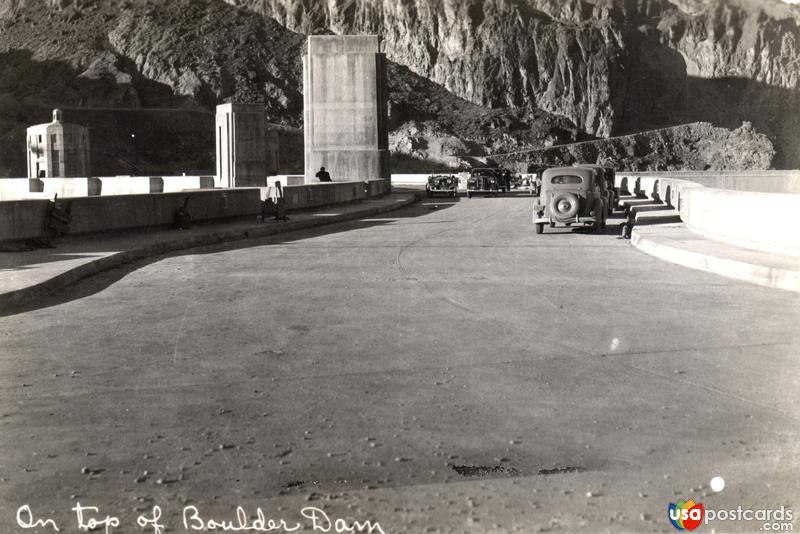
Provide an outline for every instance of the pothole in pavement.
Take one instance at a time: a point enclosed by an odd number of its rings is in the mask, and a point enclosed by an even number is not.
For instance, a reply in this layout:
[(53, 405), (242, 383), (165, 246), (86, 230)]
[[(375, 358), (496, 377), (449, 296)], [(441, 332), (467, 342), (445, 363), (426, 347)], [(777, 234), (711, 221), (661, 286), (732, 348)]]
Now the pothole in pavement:
[[(522, 473), (517, 469), (512, 467), (502, 466), (466, 465), (460, 465), (450, 464), (449, 467), (461, 476), (466, 477), (506, 476), (511, 477), (520, 476)], [(548, 469), (540, 469), (537, 474), (543, 476), (562, 474), (578, 473), (585, 472), (586, 468), (579, 466), (565, 466), (563, 467), (555, 467)]]
[(449, 467), (461, 476), (468, 477), (476, 477), (495, 476), (499, 475), (506, 476), (519, 476), (520, 472), (516, 469), (512, 467), (500, 466), (484, 466), (458, 465), (450, 464)]
[(569, 466), (565, 467), (555, 467), (551, 469), (542, 469), (538, 471), (538, 474), (543, 476), (559, 474), (578, 473), (585, 472), (586, 468), (578, 466)]

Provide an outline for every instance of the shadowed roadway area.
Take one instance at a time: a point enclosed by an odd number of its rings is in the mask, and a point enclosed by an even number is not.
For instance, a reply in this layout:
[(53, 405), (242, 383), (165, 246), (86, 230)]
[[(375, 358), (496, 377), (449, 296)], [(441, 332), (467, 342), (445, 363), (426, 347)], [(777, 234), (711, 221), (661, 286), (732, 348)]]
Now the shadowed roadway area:
[[(431, 200), (370, 220), (186, 252), (99, 275), (51, 297), (50, 305), (0, 319), (0, 532), (14, 531), (16, 508), (28, 503), (36, 515), (56, 518), (62, 531), (77, 532), (72, 507), (79, 501), (120, 517), (118, 532), (141, 532), (135, 517), (159, 505), (171, 532), (182, 532), (181, 509), (192, 504), (205, 516), (233, 520), (238, 504), (252, 517), (259, 505), (268, 516), (310, 525), (298, 510), (315, 505), (333, 517), (377, 520), (386, 532), (670, 531), (667, 503), (692, 498), (710, 508), (792, 508), (800, 515), (799, 403), (800, 303), (796, 294), (758, 287), (661, 262), (610, 236), (555, 228), (538, 237), (530, 221), (530, 197)], [(760, 523), (717, 522), (717, 531), (758, 531)], [(708, 489), (714, 475), (727, 481), (721, 494)]]

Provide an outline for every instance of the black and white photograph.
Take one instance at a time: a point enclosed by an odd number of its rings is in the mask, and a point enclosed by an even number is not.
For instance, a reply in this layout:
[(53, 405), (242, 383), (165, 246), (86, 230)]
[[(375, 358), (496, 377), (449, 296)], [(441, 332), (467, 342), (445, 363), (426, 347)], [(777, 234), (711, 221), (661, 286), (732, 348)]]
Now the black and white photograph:
[(800, 0), (0, 0), (0, 534), (333, 533), (337, 534), (754, 533), (800, 531)]

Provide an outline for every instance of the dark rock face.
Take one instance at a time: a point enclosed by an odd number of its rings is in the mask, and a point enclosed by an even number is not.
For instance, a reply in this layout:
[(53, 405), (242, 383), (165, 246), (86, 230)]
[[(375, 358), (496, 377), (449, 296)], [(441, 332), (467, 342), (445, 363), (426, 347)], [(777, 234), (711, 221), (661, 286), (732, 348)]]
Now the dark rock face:
[[(733, 130), (746, 121), (773, 140), (776, 153), (768, 158), (778, 167), (800, 166), (799, 80), (800, 10), (771, 0), (328, 0), (0, 0), (0, 135), (22, 144), (24, 128), (51, 107), (177, 108), (209, 113), (216, 104), (230, 99), (262, 103), (273, 121), (295, 129), (302, 125), (301, 57), (306, 33), (381, 33), (390, 59), (390, 119), (392, 147), (396, 154), (417, 162), (454, 164), (466, 157), (533, 149), (702, 121)], [(166, 158), (188, 146), (207, 155), (174, 164), (193, 169), (213, 158), (213, 142), (186, 130), (172, 151), (157, 152)], [(19, 174), (24, 168), (18, 146), (0, 145), (0, 174)], [(167, 161), (142, 161), (141, 170), (163, 168)]]
[(491, 157), (494, 163), (524, 172), (537, 168), (568, 165), (586, 162), (596, 162), (630, 170), (710, 170), (771, 169), (775, 152), (771, 142), (765, 135), (755, 132), (750, 124), (746, 123), (734, 131), (716, 127), (708, 123), (695, 123), (624, 136), (572, 144), (544, 149), (518, 152)]
[(309, 33), (331, 30), (337, 33), (380, 33), (384, 37), (386, 50), (390, 59), (439, 84), (458, 96), (474, 103), (492, 108), (508, 107), (537, 108), (564, 116), (591, 135), (610, 136), (621, 102), (612, 102), (614, 93), (610, 85), (621, 75), (620, 68), (624, 63), (625, 52), (621, 32), (606, 21), (583, 22), (592, 14), (591, 6), (578, 3), (546, 2), (523, 2), (512, 0), (412, 0), (399, 3), (393, 0), (314, 2), (310, 3), (297, 0), (230, 0), (235, 3), (274, 18), (292, 30)]
[(800, 135), (800, 127), (792, 117), (799, 111), (800, 65), (795, 59), (800, 51), (799, 9), (774, 0), (564, 0), (382, 0), (307, 2), (300, 0), (227, 0), (276, 19), (290, 29), (303, 32), (382, 33), (388, 57), (467, 100), (484, 106), (537, 108), (566, 117), (585, 133), (605, 137), (702, 120), (736, 129), (744, 120), (776, 139), (779, 166), (800, 166), (800, 153), (793, 139)]

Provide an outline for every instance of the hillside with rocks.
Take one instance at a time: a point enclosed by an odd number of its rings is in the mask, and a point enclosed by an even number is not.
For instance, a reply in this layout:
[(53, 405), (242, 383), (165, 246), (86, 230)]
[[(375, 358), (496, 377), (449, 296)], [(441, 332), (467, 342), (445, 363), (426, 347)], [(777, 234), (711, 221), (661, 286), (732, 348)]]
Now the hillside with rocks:
[[(26, 2), (0, 10), (5, 16), (0, 26), (0, 133), (7, 141), (0, 149), (0, 174), (15, 175), (24, 174), (24, 127), (45, 120), (51, 107), (140, 109), (165, 108), (188, 110), (193, 128), (204, 119), (197, 114), (205, 111), (206, 133), (192, 129), (176, 133), (175, 144), (182, 149), (159, 155), (154, 149), (138, 155), (133, 154), (126, 138), (110, 144), (107, 138), (100, 138), (104, 154), (124, 152), (124, 158), (104, 157), (93, 158), (95, 173), (114, 173), (136, 158), (138, 165), (124, 169), (136, 173), (213, 167), (213, 106), (228, 100), (262, 103), (271, 121), (292, 128), (302, 128), (302, 57), (306, 36), (290, 31), (271, 19), (215, 0), (182, 0), (151, 2), (92, 2), (72, 3), (42, 11), (36, 7), (43, 2)], [(546, 112), (522, 113), (512, 109), (491, 109), (466, 101), (404, 67), (389, 62), (390, 125), (402, 135), (408, 123), (418, 124), (436, 136), (455, 138), (465, 151), (481, 153), (578, 140), (582, 137), (569, 120)], [(96, 130), (109, 120), (97, 122), (72, 111), (67, 120), (83, 122)], [(158, 135), (156, 143), (140, 128), (139, 142), (154, 145), (169, 141)], [(297, 170), (302, 161), (292, 157), (285, 170)], [(300, 133), (284, 137), (291, 143), (300, 142)]]
[(795, 118), (800, 110), (800, 64), (796, 60), (800, 51), (800, 8), (772, 0), (411, 0), (399, 5), (393, 0), (307, 2), (300, 0), (227, 0), (271, 17), (298, 32), (382, 33), (389, 58), (471, 102), (493, 108), (511, 107), (545, 111), (568, 118), (579, 130), (593, 136), (607, 137), (704, 120), (733, 130), (746, 121), (775, 140), (777, 165), (800, 167), (800, 149), (794, 140), (800, 135), (800, 122)]
[[(68, 120), (88, 124), (94, 133), (93, 168), (96, 174), (198, 171), (213, 169), (213, 106), (229, 100), (262, 103), (272, 122), (281, 125), (285, 142), (292, 144), (284, 170), (299, 170), (298, 146), (302, 125), (302, 56), (307, 33), (381, 33), (389, 60), (390, 142), (397, 164), (410, 168), (460, 164), (466, 157), (533, 150), (699, 121), (732, 131), (746, 121), (775, 144), (765, 152), (776, 167), (799, 166), (800, 152), (793, 140), (800, 134), (798, 90), (798, 10), (776, 1), (672, 0), (405, 0), (331, 0), (324, 2), (289, 0), (0, 0), (0, 175), (24, 175), (24, 127), (47, 119), (51, 107), (69, 108)], [(686, 153), (677, 145), (669, 161), (679, 161)], [(765, 144), (746, 138), (757, 151)], [(730, 165), (748, 164), (746, 160), (729, 160)], [(699, 164), (690, 157), (684, 165)]]
[(537, 169), (555, 166), (566, 166), (589, 161), (633, 171), (656, 170), (672, 171), (685, 169), (706, 170), (750, 169), (761, 170), (771, 169), (775, 152), (767, 136), (755, 132), (750, 124), (746, 123), (732, 131), (706, 123), (695, 123), (623, 136), (545, 148), (494, 155), (490, 158), (492, 163), (521, 172), (533, 172)]

